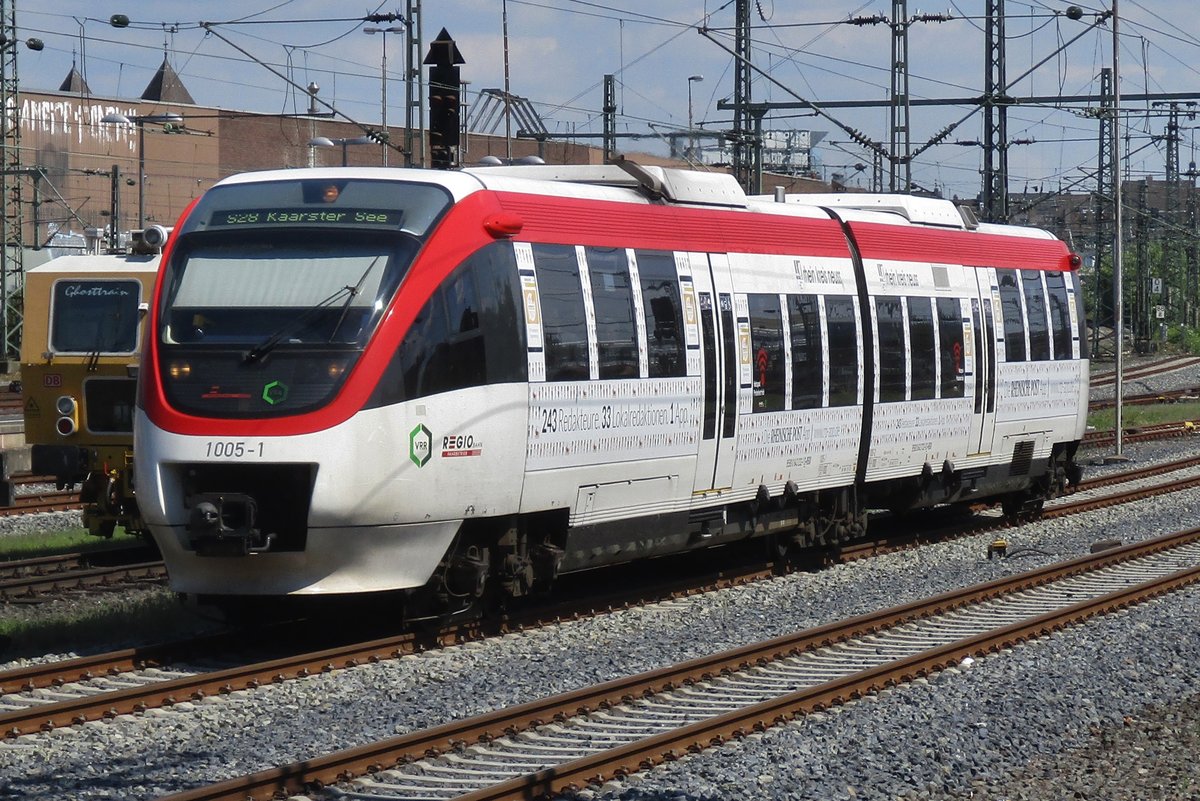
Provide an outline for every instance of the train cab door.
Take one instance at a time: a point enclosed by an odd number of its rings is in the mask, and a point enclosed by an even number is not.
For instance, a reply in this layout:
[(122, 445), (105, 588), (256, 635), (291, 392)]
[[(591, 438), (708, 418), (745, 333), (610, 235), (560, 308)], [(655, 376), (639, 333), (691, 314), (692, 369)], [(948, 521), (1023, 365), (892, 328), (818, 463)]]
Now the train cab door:
[(997, 339), (998, 333), (994, 315), (999, 308), (998, 286), (994, 268), (974, 268), (977, 293), (971, 300), (971, 330), (974, 347), (974, 402), (969, 447), (973, 454), (990, 453), (994, 436), (995, 420)]
[(738, 377), (739, 373), (736, 316), (728, 256), (724, 254), (705, 254), (693, 253), (689, 256), (699, 312), (702, 373), (702, 423), (694, 492), (702, 493), (731, 487), (736, 457), (736, 439), (738, 412)]

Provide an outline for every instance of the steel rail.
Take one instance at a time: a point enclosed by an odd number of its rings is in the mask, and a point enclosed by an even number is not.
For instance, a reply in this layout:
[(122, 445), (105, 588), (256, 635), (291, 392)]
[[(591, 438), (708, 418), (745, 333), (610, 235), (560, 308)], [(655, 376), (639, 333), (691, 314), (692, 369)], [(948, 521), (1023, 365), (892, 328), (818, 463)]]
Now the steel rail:
[(135, 564), (74, 570), (57, 574), (41, 576), (24, 576), (0, 581), (0, 600), (29, 599), (50, 592), (92, 588), (127, 583), (131, 581), (161, 581), (166, 578), (166, 567), (161, 561)]
[[(1200, 399), (1200, 387), (1190, 387), (1158, 392), (1133, 395), (1124, 395), (1122, 399), (1123, 405), (1151, 405), (1161, 403), (1176, 403), (1185, 399)], [(1115, 399), (1104, 399), (1090, 401), (1088, 407), (1089, 412), (1115, 407)]]
[[(1123, 377), (1126, 381), (1171, 372), (1200, 364), (1200, 358), (1194, 357), (1180, 357), (1165, 359), (1125, 371)], [(1105, 372), (1091, 377), (1089, 383), (1091, 387), (1106, 386), (1115, 383), (1115, 373)]]
[[(1200, 433), (1200, 426), (1194, 421), (1175, 422), (1135, 427), (1123, 428), (1123, 439), (1130, 442), (1149, 441), (1182, 437)], [(1086, 447), (1102, 448), (1111, 445), (1115, 440), (1115, 431), (1111, 430), (1086, 432), (1081, 443)]]

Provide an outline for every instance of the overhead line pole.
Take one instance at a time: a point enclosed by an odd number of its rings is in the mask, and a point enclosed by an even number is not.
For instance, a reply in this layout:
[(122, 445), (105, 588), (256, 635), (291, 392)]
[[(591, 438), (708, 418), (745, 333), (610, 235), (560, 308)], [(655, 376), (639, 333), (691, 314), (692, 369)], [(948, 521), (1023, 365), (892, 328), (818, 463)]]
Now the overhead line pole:
[(734, 174), (738, 182), (750, 192), (752, 170), (747, 159), (747, 147), (750, 136), (750, 119), (749, 108), (752, 98), (752, 63), (751, 52), (750, 7), (749, 0), (735, 0), (735, 46), (736, 56), (734, 66), (734, 111), (732, 157)]
[(1123, 459), (1123, 350), (1124, 342), (1122, 269), (1123, 265), (1123, 245), (1122, 178), (1120, 174), (1121, 154), (1120, 131), (1120, 114), (1121, 94), (1120, 89), (1118, 0), (1112, 0), (1112, 63), (1113, 83), (1112, 124), (1110, 128), (1112, 157), (1114, 220), (1113, 259), (1113, 300), (1115, 367), (1115, 413), (1114, 458)]
[(1007, 88), (1005, 54), (1005, 21), (1004, 0), (987, 0), (985, 87), (983, 101), (985, 109), (984, 122), (984, 164), (982, 209), (984, 220), (990, 222), (1007, 222), (1008, 216), (1007, 184), (1008, 180)]

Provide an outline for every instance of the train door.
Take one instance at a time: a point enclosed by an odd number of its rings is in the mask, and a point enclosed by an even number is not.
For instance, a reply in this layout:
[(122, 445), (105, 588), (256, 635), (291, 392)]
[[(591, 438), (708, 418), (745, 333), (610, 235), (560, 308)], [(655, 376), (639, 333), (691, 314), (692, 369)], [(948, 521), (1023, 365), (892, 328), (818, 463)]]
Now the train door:
[(731, 487), (736, 456), (736, 436), (738, 404), (738, 365), (734, 303), (728, 257), (724, 254), (694, 254), (689, 254), (699, 313), (702, 359), (702, 424), (694, 489), (697, 493)]
[(975, 361), (973, 371), (975, 376), (974, 411), (969, 444), (973, 453), (990, 453), (994, 436), (995, 420), (995, 400), (997, 337), (995, 310), (999, 308), (998, 288), (994, 268), (976, 268), (972, 270), (975, 276), (977, 292), (971, 299), (972, 336), (974, 344)]

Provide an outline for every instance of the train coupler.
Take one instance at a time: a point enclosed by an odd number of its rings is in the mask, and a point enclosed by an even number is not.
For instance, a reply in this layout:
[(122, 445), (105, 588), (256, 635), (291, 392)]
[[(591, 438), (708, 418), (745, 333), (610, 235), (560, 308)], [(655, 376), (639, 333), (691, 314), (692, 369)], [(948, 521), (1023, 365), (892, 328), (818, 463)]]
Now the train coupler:
[(250, 496), (234, 493), (205, 493), (193, 497), (191, 511), (186, 529), (192, 547), (199, 556), (244, 556), (269, 550), (275, 538), (273, 533), (264, 534), (257, 526), (257, 502)]

